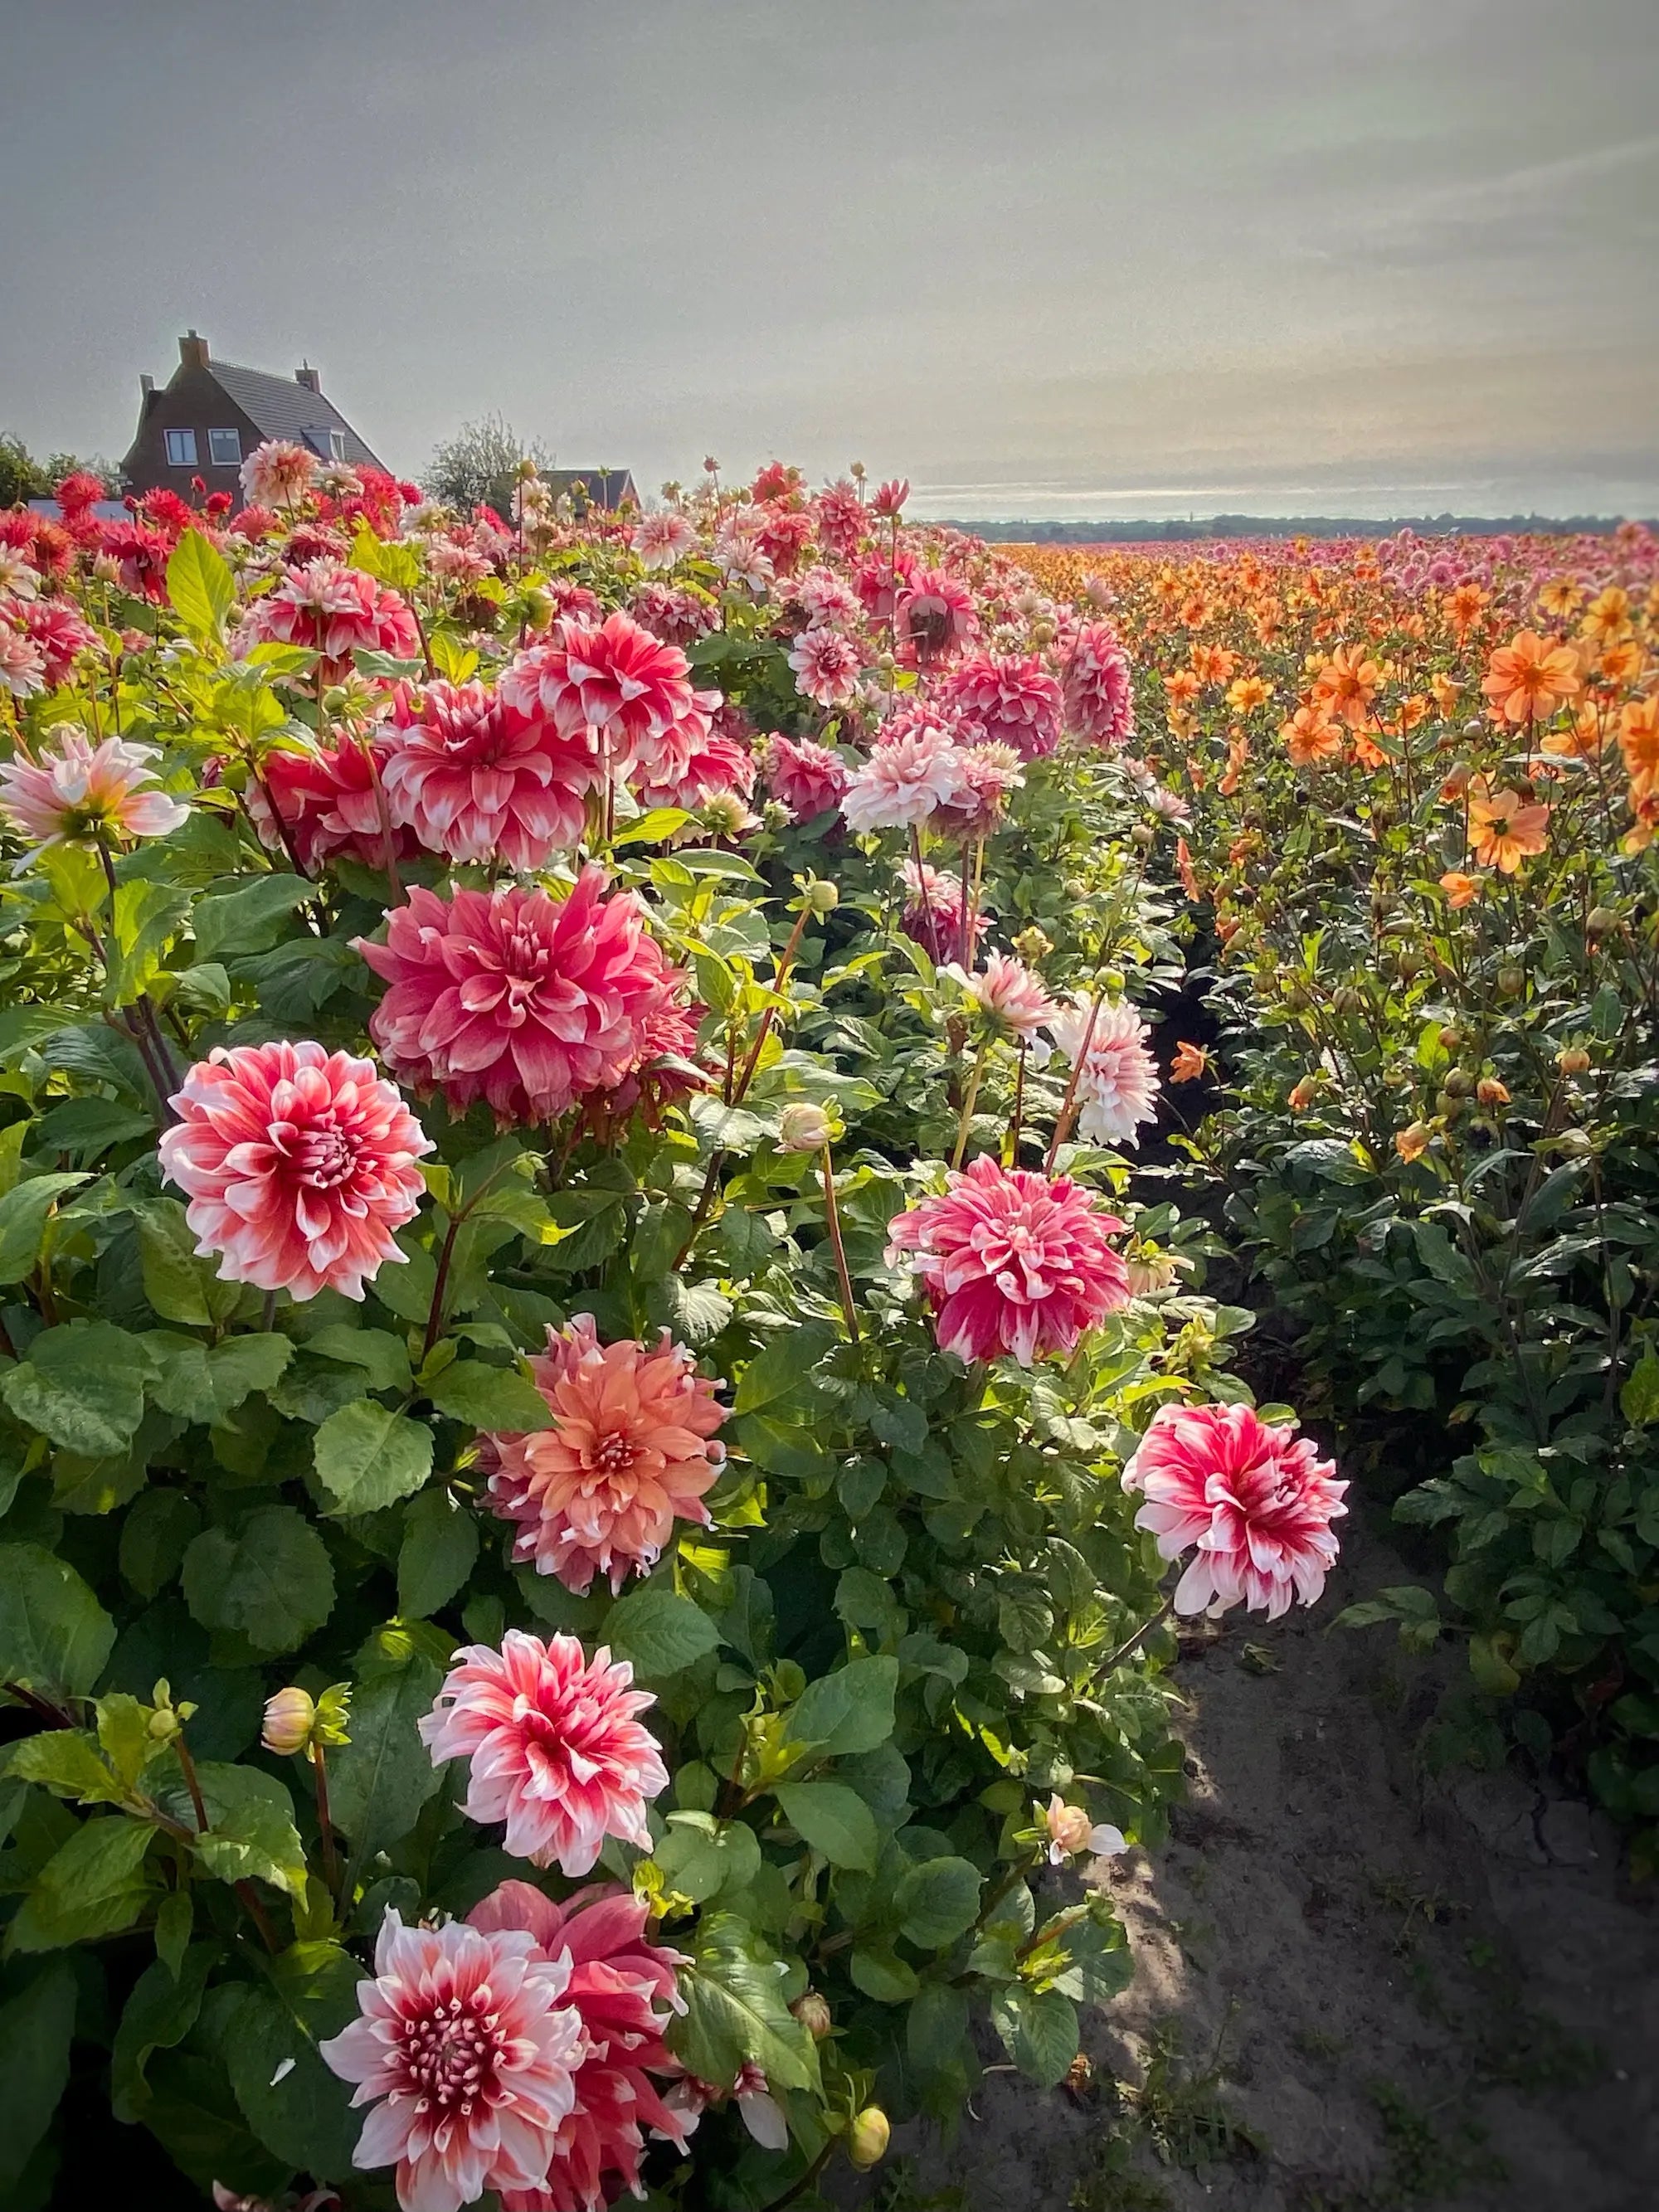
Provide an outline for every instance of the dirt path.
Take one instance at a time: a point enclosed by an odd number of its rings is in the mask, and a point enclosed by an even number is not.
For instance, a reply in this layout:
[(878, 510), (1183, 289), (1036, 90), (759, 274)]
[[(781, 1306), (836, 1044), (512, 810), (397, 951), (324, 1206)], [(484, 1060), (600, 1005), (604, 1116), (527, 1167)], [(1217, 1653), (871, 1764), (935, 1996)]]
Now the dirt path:
[(1103, 1868), (1123, 1911), (1137, 1960), (1133, 1987), (1085, 2028), (1096, 2078), (1083, 2097), (1037, 2092), (1005, 2071), (989, 2076), (954, 2146), (924, 2145), (886, 2186), (890, 2212), (1655, 2212), (1659, 2206), (1659, 1911), (1623, 1881), (1614, 1839), (1580, 1805), (1544, 1796), (1511, 1773), (1424, 1775), (1419, 1752), (1445, 1692), (1460, 1691), (1461, 1657), (1402, 1656), (1389, 1630), (1326, 1632), (1340, 1607), (1379, 1585), (1411, 1578), (1377, 1537), (1353, 1522), (1345, 1565), (1319, 1613), (1270, 1626), (1237, 1620), (1192, 1638), (1177, 1670), (1191, 1793), (1166, 1850)]

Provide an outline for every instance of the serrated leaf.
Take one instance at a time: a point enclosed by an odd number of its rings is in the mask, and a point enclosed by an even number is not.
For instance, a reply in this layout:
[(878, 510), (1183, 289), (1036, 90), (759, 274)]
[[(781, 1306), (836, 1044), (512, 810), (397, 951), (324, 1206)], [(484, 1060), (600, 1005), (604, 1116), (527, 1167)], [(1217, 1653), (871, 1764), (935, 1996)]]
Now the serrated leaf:
[(167, 586), (169, 605), (191, 635), (204, 640), (220, 637), (226, 617), (234, 602), (234, 581), (224, 557), (198, 530), (185, 529), (167, 560)]
[(0, 1377), (0, 1392), (14, 1415), (70, 1450), (93, 1458), (120, 1455), (143, 1418), (145, 1383), (156, 1374), (156, 1364), (138, 1337), (105, 1322), (74, 1323), (46, 1329), (33, 1340), (25, 1358)]
[(605, 1618), (602, 1633), (616, 1657), (629, 1660), (641, 1676), (662, 1677), (680, 1672), (717, 1645), (720, 1639), (717, 1626), (693, 1601), (674, 1591), (671, 1579), (653, 1577), (616, 1602)]
[(854, 1659), (843, 1667), (811, 1681), (789, 1715), (787, 1733), (792, 1741), (810, 1744), (831, 1756), (870, 1752), (889, 1741), (894, 1729), (894, 1701), (900, 1665), (896, 1656), (880, 1655)]
[(427, 1386), (427, 1395), (441, 1413), (485, 1432), (522, 1434), (554, 1426), (554, 1417), (538, 1388), (515, 1370), (489, 1365), (482, 1361), (458, 1359)]
[(775, 1334), (738, 1378), (733, 1407), (734, 1414), (744, 1415), (767, 1407), (778, 1407), (810, 1387), (811, 1370), (836, 1340), (836, 1331), (830, 1322), (814, 1318)]
[(197, 1776), (210, 1819), (208, 1831), (195, 1835), (191, 1848), (210, 1872), (228, 1883), (255, 1877), (296, 1898), (304, 1893), (307, 1874), (304, 1853), (295, 1822), (293, 1799), (281, 1779), (255, 1768), (218, 1762), (198, 1762)]
[(334, 1577), (327, 1551), (314, 1529), (292, 1507), (276, 1505), (256, 1510), (238, 1529), (210, 1528), (192, 1541), (184, 1557), (183, 1573), (185, 1598), (192, 1616), (207, 1629), (239, 1632), (260, 1652), (274, 1656), (295, 1650), (328, 1618), (334, 1602)]
[(6, 1775), (44, 1787), (70, 1802), (88, 1804), (119, 1804), (125, 1795), (120, 1782), (90, 1735), (79, 1729), (58, 1729), (41, 1732), (14, 1746), (3, 1765)]
[(210, 895), (198, 901), (191, 918), (198, 963), (211, 963), (245, 957), (272, 948), (295, 910), (313, 894), (313, 887), (305, 878), (285, 873), (268, 873), (255, 877), (234, 890)]
[(83, 1821), (40, 1870), (9, 1929), (7, 1948), (15, 1952), (39, 1952), (118, 1932), (135, 1923), (152, 1892), (142, 1869), (143, 1859), (157, 1831), (152, 1823), (112, 1813)]
[(60, 1198), (89, 1180), (86, 1174), (48, 1173), (19, 1182), (0, 1199), (0, 1285), (20, 1282), (33, 1271), (40, 1257), (47, 1218)]
[(696, 2075), (729, 2087), (745, 2062), (758, 2064), (774, 2089), (817, 2090), (819, 2076), (817, 2047), (788, 2011), (784, 1996), (786, 1965), (754, 1931), (731, 1914), (718, 1913), (702, 1920), (690, 1961), (681, 1972), (679, 1987), (685, 2010), (667, 2033), (671, 2046)]
[(365, 1398), (343, 1407), (329, 1415), (317, 1430), (313, 1446), (317, 1477), (330, 1501), (328, 1510), (337, 1515), (360, 1515), (392, 1504), (419, 1490), (429, 1477), (434, 1457), (431, 1430), (406, 1415)]
[(403, 1839), (443, 1778), (416, 1731), (416, 1723), (430, 1712), (444, 1670), (424, 1653), (411, 1650), (404, 1663), (356, 1686), (350, 1709), (349, 1744), (330, 1753), (330, 1802), (337, 1825), (352, 1840), (354, 1865)]
[(175, 2047), (189, 2033), (200, 2012), (207, 1976), (219, 1953), (216, 1943), (204, 1942), (189, 1948), (180, 1958), (177, 1972), (159, 1958), (141, 1973), (130, 1995), (116, 2031), (111, 2060), (112, 2106), (116, 2118), (127, 2124), (139, 2120), (150, 2095), (145, 2069), (154, 2051)]
[(0, 1677), (48, 1697), (87, 1694), (102, 1671), (115, 1641), (115, 1626), (87, 1583), (67, 1562), (30, 1543), (0, 1545)]
[(386, 1330), (358, 1328), (348, 1323), (333, 1323), (306, 1340), (306, 1351), (363, 1370), (368, 1379), (368, 1387), (374, 1391), (389, 1390), (408, 1393), (414, 1386), (407, 1346), (402, 1339)]
[(1079, 2029), (1075, 2008), (1071, 2001), (1057, 1990), (1037, 1991), (1017, 1983), (998, 1991), (992, 2001), (991, 2017), (1010, 2057), (1024, 2074), (1042, 2086), (1052, 2087), (1063, 2080), (1079, 2050)]
[(972, 1926), (979, 1911), (983, 1877), (966, 1859), (948, 1856), (927, 1860), (909, 1869), (899, 1878), (893, 1901), (905, 1938), (922, 1948), (933, 1951), (955, 1941)]
[(821, 1781), (779, 1784), (774, 1793), (787, 1820), (810, 1845), (823, 1853), (832, 1864), (868, 1873), (874, 1872), (882, 1842), (873, 1815), (858, 1792), (841, 1783)]
[[(361, 2118), (341, 2095), (339, 2081), (319, 2055), (313, 2038), (273, 1989), (249, 1988), (230, 2017), (224, 2047), (235, 2097), (251, 2128), (264, 2145), (289, 2165), (304, 2168), (319, 2181), (345, 2181), (352, 2175), (352, 2155), (361, 2129)], [(353, 1988), (358, 1977), (349, 1960), (343, 1961)]]
[(410, 1503), (398, 1558), (397, 1572), (399, 1614), (407, 1619), (422, 1619), (440, 1610), (461, 1589), (477, 1559), (480, 1540), (477, 1520), (441, 1485), (434, 1484)]

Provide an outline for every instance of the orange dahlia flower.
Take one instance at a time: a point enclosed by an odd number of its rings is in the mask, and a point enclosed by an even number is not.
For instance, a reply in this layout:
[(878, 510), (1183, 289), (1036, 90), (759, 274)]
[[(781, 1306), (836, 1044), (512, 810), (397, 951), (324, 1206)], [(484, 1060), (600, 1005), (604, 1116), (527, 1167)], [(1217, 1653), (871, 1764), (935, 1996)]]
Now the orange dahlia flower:
[(1451, 909), (1459, 909), (1468, 907), (1478, 897), (1480, 889), (1480, 879), (1461, 872), (1449, 871), (1439, 878), (1439, 884)]
[(1361, 728), (1370, 716), (1371, 703), (1384, 681), (1381, 666), (1367, 656), (1362, 646), (1338, 646), (1319, 673), (1315, 688), (1316, 696), (1324, 701), (1328, 711), (1338, 716), (1354, 730)]
[(1577, 656), (1571, 647), (1523, 629), (1508, 644), (1493, 649), (1481, 688), (1498, 714), (1514, 724), (1547, 718), (1582, 688)]
[(1293, 766), (1303, 768), (1341, 757), (1345, 740), (1340, 727), (1329, 719), (1322, 704), (1304, 702), (1282, 726), (1280, 732)]
[(1210, 1055), (1203, 1048), (1189, 1041), (1183, 1040), (1177, 1042), (1170, 1069), (1170, 1079), (1172, 1084), (1181, 1084), (1199, 1079), (1205, 1074), (1210, 1064)]
[(1481, 866), (1496, 866), (1501, 873), (1514, 874), (1524, 857), (1543, 853), (1547, 843), (1548, 806), (1525, 804), (1516, 791), (1506, 787), (1493, 787), (1483, 775), (1472, 780), (1468, 794), (1468, 828), (1474, 858)]
[(1634, 792), (1645, 794), (1659, 786), (1659, 693), (1627, 703), (1621, 711), (1619, 739), (1626, 772)]

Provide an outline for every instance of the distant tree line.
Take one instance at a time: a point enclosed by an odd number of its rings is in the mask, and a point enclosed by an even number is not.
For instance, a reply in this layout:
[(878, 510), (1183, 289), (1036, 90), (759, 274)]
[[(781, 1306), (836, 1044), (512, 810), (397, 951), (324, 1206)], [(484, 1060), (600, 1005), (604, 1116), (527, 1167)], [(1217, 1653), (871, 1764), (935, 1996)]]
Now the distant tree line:
[(50, 497), (57, 483), (73, 472), (86, 471), (100, 477), (110, 495), (118, 495), (121, 481), (118, 469), (100, 457), (82, 457), (58, 452), (37, 461), (21, 440), (9, 434), (0, 433), (0, 509), (32, 499)]
[(1206, 519), (1041, 521), (942, 521), (941, 526), (960, 529), (989, 541), (1076, 544), (1188, 541), (1249, 538), (1385, 538), (1407, 528), (1423, 537), (1539, 534), (1607, 534), (1617, 526), (1618, 518), (1584, 515), (1565, 518), (1516, 514), (1504, 518), (1443, 514), (1377, 520), (1322, 516), (1271, 517), (1224, 514)]

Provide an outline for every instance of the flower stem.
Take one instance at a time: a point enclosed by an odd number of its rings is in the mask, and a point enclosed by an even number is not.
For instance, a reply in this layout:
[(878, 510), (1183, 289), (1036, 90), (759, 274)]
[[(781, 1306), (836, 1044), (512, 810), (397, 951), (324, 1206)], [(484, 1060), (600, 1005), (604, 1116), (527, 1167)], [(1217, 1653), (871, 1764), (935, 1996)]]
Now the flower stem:
[(1098, 1015), (1106, 992), (1103, 983), (1097, 988), (1061, 1108), (1044, 1162), (1044, 1174), (1052, 1175), (1056, 1156), (1069, 1131), (1079, 1086), (1092, 1041)]
[(844, 1248), (836, 1201), (831, 1146), (826, 1142), (822, 1153), (822, 1173), (827, 1224), (837, 1273), (841, 1300), (851, 1345), (856, 1348), (860, 1343), (854, 1292)]
[[(757, 1072), (765, 1042), (769, 1033), (775, 1009), (769, 1005), (763, 1012), (757, 1036), (733, 1090), (731, 1103), (738, 1103), (743, 1099)], [(775, 973), (771, 988), (775, 995), (781, 995), (792, 969), (811, 908), (804, 902)]]
[(325, 1883), (331, 1894), (338, 1897), (340, 1870), (331, 1815), (326, 1776), (325, 1749), (320, 1742), (313, 1741), (310, 1754), (313, 1769), (316, 1805)]
[(961, 1167), (990, 1045), (989, 1038), (984, 1038), (979, 1045), (966, 1087), (951, 1165), (953, 1170)]

